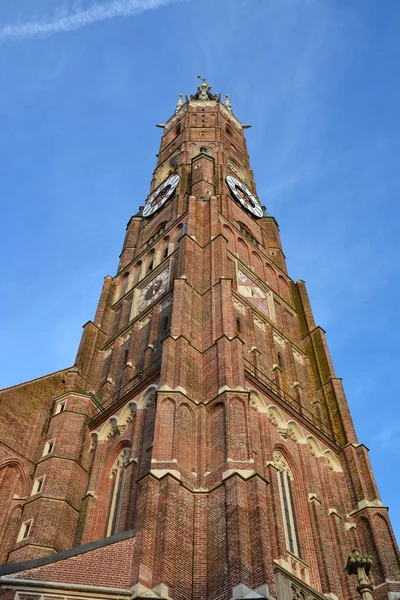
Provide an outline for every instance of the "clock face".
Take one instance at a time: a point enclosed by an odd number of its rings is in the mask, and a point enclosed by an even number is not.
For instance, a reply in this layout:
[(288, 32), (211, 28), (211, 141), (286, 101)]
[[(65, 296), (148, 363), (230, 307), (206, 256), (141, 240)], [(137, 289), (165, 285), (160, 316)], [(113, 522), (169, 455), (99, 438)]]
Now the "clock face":
[(179, 175), (174, 175), (169, 178), (156, 189), (149, 197), (146, 202), (143, 212), (143, 217), (149, 217), (160, 208), (161, 208), (174, 192), (177, 186), (180, 179)]
[(237, 271), (238, 279), (238, 289), (239, 293), (250, 301), (254, 306), (268, 317), (269, 317), (268, 299), (266, 292), (244, 273), (240, 270)]
[(255, 216), (259, 218), (263, 216), (263, 211), (261, 207), (259, 202), (249, 189), (241, 182), (235, 178), (230, 175), (226, 177), (226, 181), (234, 197), (241, 203), (244, 208), (250, 212)]
[(137, 308), (138, 308), (138, 312), (142, 312), (145, 308), (153, 302), (167, 290), (169, 282), (169, 267), (160, 273), (145, 286), (141, 290), (139, 296)]

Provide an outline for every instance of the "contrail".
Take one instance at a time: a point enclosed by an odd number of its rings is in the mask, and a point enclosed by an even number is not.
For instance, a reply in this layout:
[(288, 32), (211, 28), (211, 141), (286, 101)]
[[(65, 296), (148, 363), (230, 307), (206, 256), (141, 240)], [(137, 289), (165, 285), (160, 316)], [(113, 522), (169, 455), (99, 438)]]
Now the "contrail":
[(128, 17), (171, 4), (180, 0), (112, 0), (106, 4), (97, 4), (85, 10), (78, 11), (48, 20), (34, 20), (14, 25), (10, 25), (0, 28), (0, 41), (17, 40), (42, 36), (48, 36), (60, 33), (74, 30), (99, 22), (118, 17)]

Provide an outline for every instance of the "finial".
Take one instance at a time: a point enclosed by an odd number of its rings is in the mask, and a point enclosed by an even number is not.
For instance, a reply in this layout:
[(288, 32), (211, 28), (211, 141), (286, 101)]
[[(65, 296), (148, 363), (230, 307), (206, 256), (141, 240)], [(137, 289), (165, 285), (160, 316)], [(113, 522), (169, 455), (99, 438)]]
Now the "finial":
[(199, 100), (206, 100), (210, 99), (211, 91), (212, 86), (207, 84), (206, 79), (207, 78), (203, 78), (199, 75), (197, 76), (202, 82), (201, 86), (198, 86), (198, 90)]
[(203, 78), (199, 75), (196, 77), (201, 80), (202, 84), (197, 87), (197, 92), (190, 95), (189, 100), (204, 101), (212, 100), (218, 102), (220, 95), (211, 93), (212, 86), (207, 83), (206, 78)]
[(231, 112), (232, 112), (232, 107), (229, 98), (228, 94), (225, 94), (225, 101), (223, 103), (227, 109)]
[(175, 114), (177, 114), (181, 108), (184, 104), (183, 98), (181, 93), (180, 95), (179, 93), (179, 97), (176, 106)]
[(357, 575), (358, 584), (357, 589), (363, 600), (372, 600), (372, 595), (373, 587), (369, 579), (369, 575), (373, 562), (371, 556), (362, 556), (357, 548), (354, 548), (348, 559), (346, 566), (346, 571), (348, 575)]

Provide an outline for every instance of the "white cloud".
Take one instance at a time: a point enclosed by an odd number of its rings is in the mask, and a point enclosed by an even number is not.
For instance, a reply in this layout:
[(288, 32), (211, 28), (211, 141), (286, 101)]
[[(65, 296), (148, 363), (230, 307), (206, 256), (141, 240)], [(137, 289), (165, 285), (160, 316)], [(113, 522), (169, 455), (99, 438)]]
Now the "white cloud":
[(84, 10), (78, 9), (71, 13), (66, 13), (62, 10), (56, 10), (53, 17), (49, 19), (45, 19), (33, 20), (18, 24), (5, 26), (0, 29), (0, 41), (20, 40), (30, 38), (48, 36), (59, 33), (71, 31), (99, 22), (119, 17), (128, 17), (137, 15), (147, 11), (171, 4), (180, 0), (112, 0), (104, 4), (96, 4)]
[(378, 443), (383, 450), (387, 450), (391, 449), (397, 452), (399, 448), (398, 440), (400, 432), (400, 422), (395, 422), (385, 427), (373, 438), (376, 443)]

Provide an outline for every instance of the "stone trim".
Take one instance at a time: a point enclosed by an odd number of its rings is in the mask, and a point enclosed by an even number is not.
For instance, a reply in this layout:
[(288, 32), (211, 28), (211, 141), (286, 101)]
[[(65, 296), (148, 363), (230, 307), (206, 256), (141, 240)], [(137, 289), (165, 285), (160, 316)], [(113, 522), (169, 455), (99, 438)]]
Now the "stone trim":
[(131, 590), (120, 588), (112, 588), (101, 586), (88, 586), (80, 584), (69, 584), (57, 582), (50, 582), (38, 580), (28, 580), (17, 578), (6, 578), (0, 577), (0, 584), (5, 589), (15, 587), (19, 587), (18, 592), (23, 592), (28, 591), (28, 593), (41, 594), (47, 593), (49, 589), (54, 590), (54, 593), (61, 592), (68, 592), (68, 596), (78, 596), (81, 600), (82, 596), (82, 592), (86, 595), (92, 596), (98, 600), (99, 597), (112, 595), (121, 596), (125, 596), (130, 599), (132, 595)]

